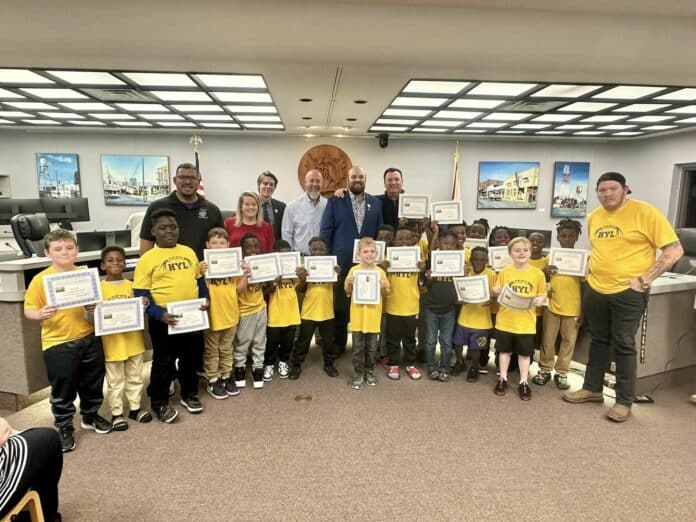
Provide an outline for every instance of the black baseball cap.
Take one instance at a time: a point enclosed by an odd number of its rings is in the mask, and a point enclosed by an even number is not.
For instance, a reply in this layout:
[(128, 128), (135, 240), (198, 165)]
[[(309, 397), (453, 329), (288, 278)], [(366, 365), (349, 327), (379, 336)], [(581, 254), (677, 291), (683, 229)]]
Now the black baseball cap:
[[(625, 177), (621, 174), (617, 172), (606, 172), (599, 177), (597, 181), (596, 187), (597, 189), (601, 182), (610, 181), (616, 181), (622, 185), (622, 187), (626, 187), (626, 181)], [(627, 194), (631, 194), (633, 192), (629, 189)]]

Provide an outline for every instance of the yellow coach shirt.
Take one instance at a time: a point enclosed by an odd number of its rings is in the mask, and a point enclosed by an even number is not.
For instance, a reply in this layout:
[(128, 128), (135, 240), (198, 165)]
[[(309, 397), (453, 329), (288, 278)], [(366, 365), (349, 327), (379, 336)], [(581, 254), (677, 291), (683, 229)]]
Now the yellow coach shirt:
[(298, 297), (295, 289), (295, 279), (282, 279), (279, 285), (274, 292), (270, 295), (268, 307), (268, 327), (284, 327), (301, 324), (300, 317)]
[[(491, 313), (491, 302), (486, 303), (463, 303), (458, 318), (458, 324), (463, 327), (471, 329), (481, 330), (485, 330), (493, 328)], [(481, 273), (477, 274), (472, 272), (471, 276), (477, 276), (486, 275), (488, 279), (489, 291), (494, 284), (496, 279), (496, 274), (491, 268), (487, 268)]]
[(642, 275), (655, 263), (655, 249), (678, 241), (675, 231), (660, 211), (646, 202), (633, 200), (629, 200), (619, 209), (610, 213), (601, 206), (590, 213), (588, 220), (588, 227), (592, 250), (589, 260), (590, 273), (587, 280), (591, 288), (600, 293), (613, 294), (627, 289), (629, 280)]
[(414, 316), (419, 314), (419, 307), (420, 293), (418, 283), (419, 277), (419, 273), (415, 272), (391, 272), (386, 275), (390, 284), (390, 292), (386, 300), (385, 313), (396, 316)]
[(228, 277), (222, 278), (207, 279), (207, 283), (210, 299), (209, 317), (210, 321), (210, 331), (216, 331), (223, 330), (237, 326), (240, 316), (237, 290), (237, 286), (241, 278), (239, 277)]
[(149, 291), (156, 305), (164, 307), (171, 302), (194, 299), (198, 298), (197, 278), (199, 277), (199, 265), (197, 256), (191, 248), (178, 244), (173, 248), (161, 248), (156, 246), (142, 255), (136, 264), (133, 283), (133, 288)]
[[(143, 331), (132, 331), (101, 336), (103, 347), (106, 362), (124, 361), (131, 357), (144, 352), (145, 348), (143, 336)], [(114, 281), (101, 280), (102, 296), (104, 301), (120, 299), (129, 299), (134, 297), (132, 281), (125, 279)]]
[[(546, 284), (543, 272), (532, 265), (523, 270), (519, 270), (512, 264), (499, 271), (496, 281), (496, 285), (502, 287), (507, 283), (517, 295), (524, 297), (546, 296)], [(535, 307), (525, 310), (512, 309), (501, 305), (497, 314), (495, 329), (515, 334), (536, 334), (536, 312)]]

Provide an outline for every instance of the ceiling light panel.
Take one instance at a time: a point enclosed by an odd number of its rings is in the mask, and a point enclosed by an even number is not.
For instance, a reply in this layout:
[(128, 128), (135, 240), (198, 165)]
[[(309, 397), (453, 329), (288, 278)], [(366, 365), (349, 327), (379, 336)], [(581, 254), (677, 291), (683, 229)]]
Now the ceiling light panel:
[(574, 120), (583, 116), (579, 114), (545, 114), (534, 118), (530, 121), (539, 122), (560, 123)]
[(612, 125), (607, 125), (598, 127), (598, 129), (603, 130), (623, 130), (633, 128), (637, 127), (635, 126), (637, 125), (619, 124), (614, 124)]
[(33, 96), (43, 99), (67, 100), (78, 99), (87, 99), (86, 95), (70, 89), (50, 88), (23, 88), (22, 91)]
[(117, 103), (116, 105), (122, 109), (127, 111), (138, 112), (170, 112), (168, 108), (162, 105), (158, 104), (149, 104), (127, 103)]
[(611, 134), (614, 136), (635, 136), (643, 134), (643, 132), (623, 131), (624, 132), (618, 132)]
[(485, 99), (465, 98), (461, 98), (456, 100), (449, 105), (448, 108), (463, 108), (486, 109), (492, 109), (506, 102), (508, 100), (500, 99)]
[(628, 120), (632, 122), (647, 123), (653, 123), (660, 122), (676, 118), (673, 116), (639, 116), (641, 117), (632, 118)]
[(193, 80), (185, 74), (169, 73), (124, 73), (125, 76), (138, 85), (142, 87), (195, 87), (197, 86)]
[(454, 121), (438, 120), (436, 121), (427, 121), (422, 123), (421, 126), (432, 127), (444, 127), (451, 128), (460, 126), (464, 122), (460, 121)]
[(85, 117), (76, 113), (72, 113), (50, 112), (41, 112), (40, 114), (45, 117), (59, 119), (63, 120), (74, 119), (81, 119)]
[(505, 123), (498, 123), (478, 122), (474, 122), (467, 125), (468, 128), (479, 128), (494, 129), (503, 127), (509, 124)]
[(430, 114), (431, 110), (415, 109), (396, 109), (388, 108), (384, 111), (383, 116), (395, 116), (418, 117), (424, 117)]
[(51, 80), (26, 69), (0, 69), (0, 84), (6, 83), (19, 84), (50, 84), (55, 83)]
[(401, 119), (385, 118), (381, 118), (376, 121), (376, 124), (381, 125), (401, 125), (406, 126), (415, 125), (420, 120), (412, 119)]
[(537, 84), (531, 83), (512, 83), (490, 82), (482, 82), (477, 86), (468, 91), (466, 95), (493, 96), (517, 96), (537, 86)]
[(233, 92), (212, 92), (216, 99), (222, 102), (249, 103), (272, 103), (273, 101), (269, 93), (255, 93)]
[(370, 128), (371, 131), (398, 132), (401, 132), (407, 129), (405, 128), (407, 127), (384, 126), (380, 125), (375, 125)]
[(53, 76), (57, 77), (66, 82), (75, 85), (88, 85), (92, 86), (96, 85), (103, 86), (114, 86), (125, 85), (125, 83), (111, 74), (106, 72), (86, 71), (52, 71), (54, 70), (48, 72)]
[(116, 110), (115, 108), (106, 104), (97, 102), (74, 102), (70, 103), (60, 103), (60, 105), (66, 108), (76, 111), (112, 111)]
[(564, 134), (564, 131), (553, 130), (549, 131), (543, 131), (543, 130), (535, 133), (535, 134), (544, 135), (559, 135)]
[(631, 100), (646, 97), (665, 90), (665, 87), (641, 86), (616, 86), (605, 91), (594, 95), (592, 98), (603, 99), (608, 99)]
[(281, 121), (279, 116), (263, 115), (239, 115), (235, 117), (240, 121), (245, 122), (249, 121), (258, 122), (279, 122)]
[(392, 103), (393, 106), (400, 106), (423, 107), (438, 107), (448, 101), (448, 98), (428, 97), (397, 97)]
[(126, 127), (150, 127), (153, 125), (152, 124), (148, 122), (138, 121), (114, 121), (115, 124), (119, 126)]
[(197, 114), (189, 115), (189, 118), (194, 119), (198, 121), (232, 121), (232, 116), (225, 114), (207, 115)]
[(22, 120), (26, 123), (37, 125), (60, 125), (60, 122), (52, 120), (29, 119), (28, 119), (26, 120)]
[(550, 126), (549, 124), (517, 124), (513, 126), (512, 125), (512, 129), (517, 129), (534, 130), (546, 128)]
[(605, 123), (617, 121), (622, 120), (628, 117), (627, 115), (597, 115), (585, 118), (580, 121), (583, 123)]
[(188, 113), (193, 112), (224, 112), (223, 108), (217, 105), (209, 104), (173, 104), (172, 107), (176, 110), (182, 112)]
[[(672, 123), (687, 124), (696, 124), (696, 117), (692, 118), (689, 118), (675, 121)], [(0, 112), (0, 117), (2, 114), (2, 112)]]
[(144, 113), (142, 114), (138, 114), (141, 118), (149, 120), (165, 120), (163, 121), (170, 120), (168, 121), (177, 120), (185, 120), (181, 115), (175, 114), (148, 113)]
[(443, 133), (448, 132), (449, 129), (441, 128), (442, 129), (430, 128), (420, 128), (420, 127), (412, 130), (411, 132), (435, 133)]
[(666, 112), (672, 113), (687, 114), (696, 114), (696, 105), (688, 105), (686, 106), (670, 110)]
[(565, 125), (561, 125), (555, 128), (558, 130), (578, 130), (590, 128), (594, 127), (592, 125), (576, 124), (569, 124)]
[(475, 111), (465, 111), (447, 110), (443, 110), (438, 112), (431, 117), (438, 119), (447, 119), (445, 118), (454, 119), (472, 119), (476, 118), (484, 113)]
[(485, 129), (458, 129), (453, 132), (456, 133), (475, 134), (479, 134), (487, 132)]
[(674, 125), (654, 125), (650, 126), (646, 126), (641, 128), (641, 130), (658, 131), (668, 130), (676, 128), (678, 128), (678, 126)]
[(523, 134), (526, 132), (522, 130), (500, 130), (495, 132), (498, 134)]
[(58, 108), (52, 105), (47, 104), (42, 102), (4, 102), (4, 104), (10, 106), (21, 109), (32, 110), (58, 110)]
[(591, 136), (593, 136), (602, 135), (606, 133), (603, 131), (579, 131), (574, 133), (574, 135)]
[(534, 97), (567, 98), (578, 98), (594, 91), (602, 87), (601, 85), (583, 85), (561, 84), (552, 84), (535, 92), (529, 96)]
[(533, 115), (534, 114), (528, 113), (504, 112), (495, 112), (488, 115), (483, 118), (484, 120), (505, 121), (517, 121), (525, 119)]
[(29, 117), (33, 117), (33, 115), (25, 112), (19, 111), (4, 111), (0, 110), (0, 117), (11, 117), (16, 118)]
[(411, 80), (401, 92), (411, 93), (430, 94), (456, 94), (469, 85), (471, 82), (438, 81)]
[(71, 123), (75, 125), (88, 126), (106, 126), (106, 123), (98, 121), (80, 120), (70, 120), (69, 123)]
[(118, 113), (108, 113), (104, 114), (96, 113), (90, 113), (89, 116), (102, 120), (114, 121), (117, 120), (135, 120), (134, 116), (128, 114)]
[(3, 119), (0, 119), (0, 124), (13, 124), (16, 122), (12, 121)]
[(249, 123), (245, 123), (244, 126), (248, 128), (261, 129), (282, 129), (284, 128), (282, 124), (265, 124)]
[(233, 113), (276, 113), (277, 111), (274, 106), (260, 105), (225, 105), (226, 109)]
[(183, 122), (163, 121), (156, 121), (155, 123), (160, 126), (165, 127), (197, 127), (196, 123), (181, 121)]
[(234, 75), (212, 74), (199, 74), (195, 77), (207, 87), (212, 88), (226, 88), (249, 89), (267, 89), (266, 83), (261, 75)]
[(206, 122), (202, 122), (201, 125), (205, 127), (214, 128), (221, 128), (238, 129), (242, 128), (237, 124), (231, 123), (226, 123)]
[(611, 108), (617, 105), (613, 103), (584, 102), (576, 102), (560, 108), (559, 107), (558, 111), (581, 112), (597, 112)]
[(683, 88), (673, 92), (658, 96), (654, 99), (660, 100), (671, 101), (691, 101), (696, 100), (696, 88)]
[(211, 100), (206, 93), (193, 91), (150, 91), (151, 94), (164, 101), (175, 102), (210, 102)]
[(628, 105), (618, 108), (614, 109), (614, 112), (638, 112), (645, 113), (660, 110), (670, 106), (669, 104), (632, 104)]
[(0, 89), (0, 99), (24, 99), (25, 97), (20, 94), (4, 89)]

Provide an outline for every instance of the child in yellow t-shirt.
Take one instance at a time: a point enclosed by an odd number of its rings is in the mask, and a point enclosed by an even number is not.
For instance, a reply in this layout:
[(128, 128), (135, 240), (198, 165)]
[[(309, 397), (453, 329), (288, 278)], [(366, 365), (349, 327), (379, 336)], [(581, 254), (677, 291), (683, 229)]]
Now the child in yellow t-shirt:
[[(357, 304), (353, 296), (350, 307), (350, 312), (353, 347), (353, 355), (354, 377), (351, 383), (352, 389), (361, 389), (366, 385), (375, 386), (377, 381), (374, 372), (374, 368), (378, 344), (382, 307), (381, 298), (378, 304)], [(354, 293), (355, 271), (374, 271), (379, 280), (380, 293), (384, 296), (389, 293), (389, 284), (385, 272), (376, 265), (377, 257), (377, 247), (375, 241), (370, 237), (361, 238), (358, 244), (358, 256), (361, 262), (351, 268), (346, 278), (344, 288), (347, 296), (351, 297)]]
[[(540, 232), (530, 232), (527, 236), (531, 244), (531, 256), (529, 260), (529, 264), (539, 269), (543, 272), (546, 273), (545, 269), (548, 263), (548, 257), (542, 254), (545, 242), (545, 236)], [(534, 339), (534, 349), (541, 349), (543, 332), (543, 317), (544, 307), (536, 307), (536, 333)]]
[[(544, 329), (542, 346), (540, 352), (539, 372), (531, 381), (538, 385), (543, 385), (550, 381), (551, 371), (555, 369), (554, 382), (559, 389), (566, 390), (570, 388), (567, 375), (573, 354), (581, 320), (581, 277), (557, 274), (557, 268), (552, 265), (547, 265), (546, 272), (550, 277), (550, 283), (548, 307), (544, 308), (543, 323)], [(570, 219), (563, 219), (556, 225), (557, 239), (562, 248), (574, 248), (582, 229), (580, 222)], [(558, 357), (554, 364), (554, 359), (556, 340), (560, 331), (561, 340)]]
[(529, 239), (522, 237), (515, 237), (508, 245), (508, 251), (514, 263), (504, 268), (499, 272), (492, 290), (492, 295), (498, 297), (506, 285), (518, 296), (532, 299), (530, 308), (524, 310), (505, 306), (499, 301), (500, 307), (495, 323), (496, 350), (499, 355), (500, 373), (494, 392), (499, 396), (506, 395), (508, 371), (512, 352), (517, 352), (520, 377), (519, 390), (520, 400), (531, 400), (531, 391), (527, 383), (530, 361), (534, 350), (533, 341), (536, 328), (536, 312), (534, 307), (542, 304), (546, 295), (546, 283), (543, 271), (529, 264), (531, 245)]
[[(378, 364), (387, 364), (387, 355), (386, 314), (382, 306), (382, 316), (380, 328), (379, 345), (377, 360)], [(384, 224), (379, 226), (377, 233), (376, 240), (385, 242), (385, 249), (393, 245), (395, 234), (395, 229), (390, 225)], [(384, 269), (385, 265), (383, 260), (377, 264)], [(386, 249), (385, 251), (385, 260), (386, 258)]]
[[(107, 386), (107, 398), (112, 416), (112, 424), (115, 431), (125, 431), (129, 426), (123, 415), (123, 392), (129, 407), (128, 418), (144, 424), (152, 420), (151, 414), (146, 410), (141, 409), (143, 356), (145, 351), (143, 331), (139, 330), (102, 336)], [(102, 250), (100, 268), (107, 275), (101, 282), (103, 301), (134, 298), (133, 283), (122, 276), (126, 266), (124, 249), (118, 246), (108, 246)]]
[(27, 319), (40, 321), (43, 357), (51, 387), (51, 407), (55, 425), (58, 430), (63, 452), (68, 452), (76, 448), (73, 423), (75, 411), (74, 400), (78, 394), (80, 398), (81, 428), (94, 430), (101, 435), (112, 431), (112, 424), (99, 416), (97, 412), (103, 401), (104, 359), (101, 342), (94, 336), (94, 329), (85, 317), (85, 311), (93, 310), (94, 306), (63, 308), (47, 304), (43, 278), (48, 275), (81, 269), (75, 263), (78, 252), (75, 236), (69, 231), (57, 229), (44, 236), (45, 254), (52, 262), (51, 266), (33, 276), (25, 295), (24, 314)]
[[(289, 378), (294, 380), (299, 378), (314, 333), (318, 328), (321, 338), (321, 345), (323, 354), (324, 372), (331, 377), (339, 376), (334, 364), (338, 356), (333, 341), (334, 297), (334, 282), (307, 282), (307, 271), (305, 267), (298, 268), (299, 283), (297, 287), (297, 292), (304, 292), (301, 310), (301, 322), (299, 334), (292, 355), (292, 364), (289, 374)], [(316, 236), (309, 240), (310, 256), (326, 256), (328, 252), (326, 241), (322, 237)], [(335, 271), (340, 274), (340, 267), (335, 265)], [(309, 259), (305, 257), (305, 266)]]
[[(204, 332), (204, 369), (208, 383), (207, 392), (215, 399), (222, 400), (240, 393), (231, 375), (233, 366), (232, 345), (236, 333), (239, 317), (238, 292), (245, 291), (248, 279), (240, 277), (206, 278), (210, 299), (210, 307), (209, 312), (210, 328)], [(208, 231), (206, 245), (206, 249), (221, 249), (229, 247), (227, 231), (221, 227), (215, 227)], [(205, 260), (201, 265), (201, 270), (204, 274), (209, 269)]]
[[(263, 380), (267, 382), (272, 380), (275, 365), (277, 362), (279, 378), (284, 379), (289, 377), (289, 363), (297, 326), (301, 323), (298, 297), (296, 287), (298, 283), (297, 279), (278, 277), (269, 289), (267, 339), (264, 359)], [(277, 240), (273, 246), (273, 251), (281, 253), (290, 252), (291, 248), (289, 242), (282, 240)]]

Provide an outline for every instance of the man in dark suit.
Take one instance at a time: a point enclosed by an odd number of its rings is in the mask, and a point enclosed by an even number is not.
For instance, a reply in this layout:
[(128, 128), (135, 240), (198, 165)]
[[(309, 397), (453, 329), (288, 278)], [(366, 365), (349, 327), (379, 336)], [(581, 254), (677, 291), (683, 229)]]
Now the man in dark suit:
[(334, 300), (335, 313), (334, 324), (334, 342), (340, 353), (344, 352), (346, 346), (350, 304), (343, 287), (346, 275), (352, 265), (354, 240), (366, 236), (376, 238), (378, 227), (383, 224), (381, 202), (372, 195), (365, 193), (366, 179), (366, 173), (364, 169), (358, 166), (353, 166), (348, 173), (348, 197), (339, 198), (333, 197), (329, 200), (321, 222), (320, 235), (327, 240), (330, 254), (337, 256), (338, 263), (341, 268), (341, 274), (335, 287)]
[(271, 171), (265, 171), (257, 178), (257, 186), (260, 200), (263, 219), (271, 225), (276, 240), (281, 239), (282, 234), (281, 231), (282, 221), (286, 206), (284, 202), (271, 198), (278, 184), (278, 179)]

